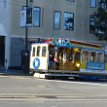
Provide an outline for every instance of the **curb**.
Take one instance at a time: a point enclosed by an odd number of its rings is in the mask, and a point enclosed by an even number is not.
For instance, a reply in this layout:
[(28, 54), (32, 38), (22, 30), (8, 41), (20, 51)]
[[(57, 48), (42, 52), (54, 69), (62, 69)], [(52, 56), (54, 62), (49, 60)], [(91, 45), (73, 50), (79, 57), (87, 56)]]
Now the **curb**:
[(12, 70), (4, 71), (5, 70), (0, 70), (0, 76), (31, 76), (31, 75), (23, 73), (23, 71)]
[(28, 74), (18, 73), (0, 73), (0, 76), (32, 76)]
[(0, 73), (0, 76), (9, 76), (9, 74), (4, 73)]

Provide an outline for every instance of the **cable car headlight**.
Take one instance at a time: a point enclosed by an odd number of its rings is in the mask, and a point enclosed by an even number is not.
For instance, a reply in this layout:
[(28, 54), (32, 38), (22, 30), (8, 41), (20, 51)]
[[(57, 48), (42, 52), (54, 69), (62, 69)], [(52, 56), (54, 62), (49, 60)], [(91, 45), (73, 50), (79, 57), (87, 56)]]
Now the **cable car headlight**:
[(76, 63), (76, 66), (79, 67), (80, 67), (80, 63)]

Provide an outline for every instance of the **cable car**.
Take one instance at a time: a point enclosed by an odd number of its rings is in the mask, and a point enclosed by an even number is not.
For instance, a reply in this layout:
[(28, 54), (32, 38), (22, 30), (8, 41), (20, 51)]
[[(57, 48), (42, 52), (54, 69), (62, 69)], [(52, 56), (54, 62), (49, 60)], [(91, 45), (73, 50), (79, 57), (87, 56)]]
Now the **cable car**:
[(104, 61), (105, 54), (104, 50), (100, 46), (93, 44), (76, 43), (75, 41), (68, 41), (68, 39), (65, 40), (60, 38), (56, 39), (52, 39), (54, 38), (50, 39), (49, 39), (42, 43), (34, 43), (31, 45), (30, 64), (30, 72), (33, 72), (35, 77), (44, 78), (45, 78), (48, 76), (67, 77), (81, 78), (86, 77), (96, 77), (103, 76), (105, 79), (106, 77), (106, 72), (105, 68), (107, 68)]

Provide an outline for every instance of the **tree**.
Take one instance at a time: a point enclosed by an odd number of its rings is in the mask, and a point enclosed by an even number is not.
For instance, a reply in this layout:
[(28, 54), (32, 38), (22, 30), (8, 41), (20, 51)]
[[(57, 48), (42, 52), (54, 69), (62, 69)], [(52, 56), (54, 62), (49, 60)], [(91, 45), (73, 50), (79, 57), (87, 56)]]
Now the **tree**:
[(93, 32), (99, 39), (99, 40), (103, 40), (107, 39), (107, 0), (100, 0), (98, 6), (97, 12), (92, 15), (90, 19), (90, 28)]

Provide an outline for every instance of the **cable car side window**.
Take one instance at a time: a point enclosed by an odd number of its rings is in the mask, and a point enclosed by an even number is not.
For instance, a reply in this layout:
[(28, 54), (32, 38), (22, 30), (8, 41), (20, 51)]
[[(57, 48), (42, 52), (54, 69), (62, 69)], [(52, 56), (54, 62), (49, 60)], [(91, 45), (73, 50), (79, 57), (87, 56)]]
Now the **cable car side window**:
[(88, 53), (89, 55), (88, 51), (83, 51), (82, 60), (83, 61), (88, 61)]
[(42, 56), (45, 57), (46, 55), (46, 47), (44, 45), (42, 48)]
[(32, 53), (32, 57), (35, 57), (35, 47), (33, 47), (32, 51), (33, 49)]
[(36, 56), (40, 56), (40, 46), (37, 47), (37, 52)]
[(97, 53), (97, 55), (96, 62), (100, 62), (103, 63), (104, 62), (103, 59), (103, 54), (101, 53)]
[(106, 64), (107, 62), (107, 54), (105, 54), (105, 59), (104, 60)]
[(95, 62), (96, 57), (96, 53), (94, 52), (90, 52), (90, 60), (91, 62)]

